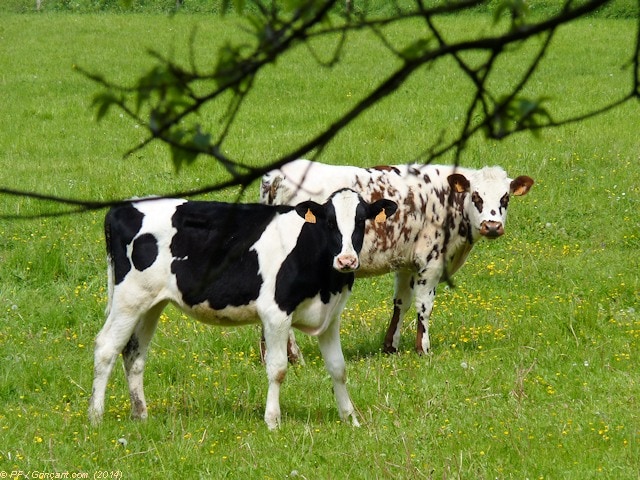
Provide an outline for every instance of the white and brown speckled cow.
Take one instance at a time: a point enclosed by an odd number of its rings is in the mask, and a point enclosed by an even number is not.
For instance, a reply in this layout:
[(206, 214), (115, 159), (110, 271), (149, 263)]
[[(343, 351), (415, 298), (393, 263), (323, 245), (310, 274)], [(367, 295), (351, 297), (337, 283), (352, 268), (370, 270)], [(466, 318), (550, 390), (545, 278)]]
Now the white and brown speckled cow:
[[(475, 242), (483, 237), (493, 239), (503, 235), (510, 196), (524, 196), (535, 182), (528, 175), (510, 179), (501, 167), (487, 167), (477, 170), (451, 166), (433, 165), (404, 165), (363, 168), (347, 166), (332, 166), (301, 159), (290, 163), (265, 175), (262, 182), (261, 202), (268, 204), (291, 204), (310, 199), (320, 201), (337, 188), (352, 188), (369, 201), (384, 197), (396, 201), (399, 209), (392, 222), (381, 225), (367, 225), (365, 233), (364, 246), (360, 256), (361, 266), (356, 276), (373, 276), (395, 271), (395, 288), (392, 317), (384, 340), (383, 351), (389, 353), (397, 352), (399, 344), (401, 323), (414, 297), (418, 318), (418, 329), (415, 347), (418, 353), (426, 353), (430, 347), (428, 325), (438, 283), (456, 272), (463, 265)], [(290, 337), (290, 350), (299, 354), (293, 335)]]
[(122, 353), (131, 400), (132, 417), (147, 418), (147, 409), (143, 388), (143, 376), (147, 350), (163, 309), (170, 302), (199, 320), (212, 325), (239, 325), (262, 322), (268, 349), (266, 368), (269, 384), (264, 418), (270, 430), (280, 423), (279, 391), (287, 370), (287, 340), (291, 326), (318, 337), (320, 349), (332, 379), (340, 417), (357, 425), (356, 414), (345, 385), (346, 373), (339, 335), (340, 316), (354, 281), (354, 272), (359, 266), (358, 254), (362, 246), (366, 221), (371, 218), (382, 224), (398, 208), (394, 202), (382, 198), (368, 204), (353, 190), (342, 189), (332, 194), (323, 205), (308, 200), (292, 206), (245, 205), (189, 201), (178, 199), (148, 199), (124, 204), (110, 209), (105, 220), (108, 261), (108, 305), (106, 322), (96, 339), (94, 358), (94, 377), (89, 409), (90, 420), (95, 424), (102, 420), (107, 382), (118, 356)]

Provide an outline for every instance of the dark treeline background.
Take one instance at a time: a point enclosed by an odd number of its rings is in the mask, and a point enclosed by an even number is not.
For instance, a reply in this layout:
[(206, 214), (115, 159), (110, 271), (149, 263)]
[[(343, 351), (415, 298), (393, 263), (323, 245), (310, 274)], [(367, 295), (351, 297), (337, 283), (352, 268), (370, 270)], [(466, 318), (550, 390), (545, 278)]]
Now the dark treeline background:
[[(122, 13), (130, 12), (139, 13), (198, 13), (217, 14), (222, 13), (223, 5), (229, 4), (231, 9), (237, 3), (243, 3), (245, 11), (252, 11), (252, 0), (241, 2), (214, 0), (3, 0), (0, 4), (0, 13), (58, 12), (79, 13), (97, 13), (101, 12)], [(351, 9), (355, 12), (365, 11), (369, 14), (390, 15), (401, 9), (415, 7), (415, 0), (351, 0)], [(593, 14), (599, 17), (618, 18), (635, 18), (638, 14), (638, 5), (636, 0), (615, 0)], [(555, 10), (559, 10), (564, 3), (556, 0), (530, 0), (526, 2), (530, 14), (534, 15), (543, 13), (548, 14)], [(495, 13), (507, 0), (489, 0), (470, 10), (480, 13)], [(447, 4), (446, 0), (425, 0), (424, 4), (428, 7)], [(344, 10), (347, 2), (337, 2), (336, 11)]]

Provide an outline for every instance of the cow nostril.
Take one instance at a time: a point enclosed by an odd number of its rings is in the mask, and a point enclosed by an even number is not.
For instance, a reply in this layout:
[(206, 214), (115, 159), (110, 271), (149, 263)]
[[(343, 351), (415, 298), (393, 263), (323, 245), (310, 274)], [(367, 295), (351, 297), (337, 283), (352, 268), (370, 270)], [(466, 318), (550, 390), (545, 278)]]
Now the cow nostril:
[(489, 238), (496, 238), (504, 234), (504, 228), (502, 222), (490, 221), (486, 221), (481, 224), (480, 234)]

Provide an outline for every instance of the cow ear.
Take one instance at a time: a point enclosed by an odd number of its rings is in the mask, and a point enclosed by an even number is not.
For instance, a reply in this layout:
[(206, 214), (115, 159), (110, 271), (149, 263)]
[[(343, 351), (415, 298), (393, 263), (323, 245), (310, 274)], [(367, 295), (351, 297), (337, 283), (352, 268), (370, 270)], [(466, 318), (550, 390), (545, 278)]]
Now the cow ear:
[(450, 187), (453, 191), (457, 193), (461, 193), (468, 192), (470, 188), (470, 183), (468, 179), (463, 175), (459, 173), (455, 173), (448, 176), (448, 182)]
[(396, 202), (386, 199), (381, 199), (369, 205), (368, 219), (375, 217), (374, 221), (377, 223), (382, 223), (386, 221), (388, 217), (392, 215), (396, 212), (397, 208)]
[(318, 217), (323, 218), (323, 209), (322, 205), (312, 201), (305, 201), (295, 206), (296, 213), (301, 217), (308, 223), (316, 223)]
[(511, 181), (510, 188), (512, 195), (519, 196), (526, 195), (534, 183), (534, 181), (531, 177), (525, 176), (520, 176), (515, 179)]

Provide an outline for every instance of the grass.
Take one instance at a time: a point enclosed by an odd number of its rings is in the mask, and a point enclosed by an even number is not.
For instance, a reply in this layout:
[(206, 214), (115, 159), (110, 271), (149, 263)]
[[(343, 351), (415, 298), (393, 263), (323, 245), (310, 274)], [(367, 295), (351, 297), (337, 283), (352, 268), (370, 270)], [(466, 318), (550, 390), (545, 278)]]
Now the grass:
[[(269, 433), (262, 421), (266, 389), (265, 371), (258, 360), (258, 328), (215, 329), (193, 322), (172, 308), (166, 311), (152, 347), (145, 382), (151, 417), (146, 423), (130, 422), (127, 390), (119, 367), (108, 386), (105, 423), (91, 429), (85, 416), (92, 375), (92, 342), (102, 324), (106, 298), (102, 212), (47, 219), (0, 221), (0, 471), (79, 472), (120, 471), (123, 478), (542, 478), (546, 479), (639, 478), (638, 360), (640, 329), (640, 279), (638, 272), (640, 176), (637, 105), (629, 105), (597, 119), (544, 133), (540, 139), (524, 135), (498, 143), (475, 140), (463, 160), (469, 165), (501, 164), (513, 175), (530, 174), (537, 182), (529, 196), (512, 200), (506, 237), (478, 245), (456, 278), (456, 288), (441, 287), (432, 319), (433, 354), (421, 359), (412, 352), (414, 323), (404, 326), (401, 354), (389, 357), (378, 353), (388, 318), (393, 279), (388, 276), (359, 282), (344, 314), (343, 337), (351, 394), (364, 424), (360, 430), (341, 425), (315, 340), (298, 335), (308, 364), (291, 368), (282, 393), (283, 427)], [(200, 61), (211, 60), (221, 33), (238, 35), (236, 19), (202, 16), (5, 14), (0, 33), (0, 97), (0, 185), (74, 197), (106, 199), (181, 190), (206, 184), (224, 174), (205, 159), (175, 175), (166, 149), (156, 144), (124, 161), (120, 155), (143, 137), (137, 127), (115, 113), (96, 125), (89, 103), (97, 88), (74, 71), (74, 65), (104, 72), (108, 77), (129, 81), (151, 64), (145, 47), (184, 56), (194, 24)], [(316, 70), (304, 50), (293, 52), (289, 63), (264, 74), (227, 147), (230, 153), (252, 164), (274, 156), (323, 126), (354, 102), (394, 64), (375, 39), (357, 34), (343, 64), (331, 70)], [(408, 161), (464, 113), (459, 99), (471, 93), (451, 64), (445, 62), (417, 74), (397, 93), (336, 138), (322, 157), (327, 162), (366, 165)], [(564, 29), (529, 92), (551, 96), (549, 106), (560, 118), (604, 101), (629, 88), (628, 71), (622, 69), (634, 35), (631, 20), (591, 19)], [(2, 214), (32, 214), (56, 208), (31, 200), (2, 197)], [(512, 82), (530, 53), (526, 48), (511, 53), (502, 73), (492, 80), (498, 88)], [(471, 16), (444, 19), (459, 35), (488, 26), (489, 17)], [(232, 201), (236, 191), (207, 197)], [(397, 43), (411, 32), (395, 31)], [(255, 185), (245, 198), (256, 198)]]

